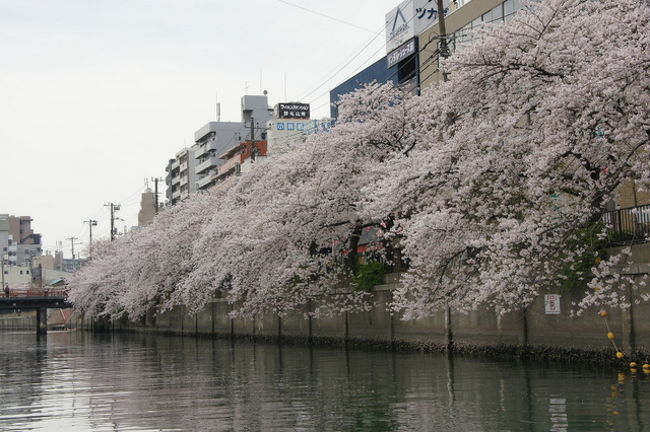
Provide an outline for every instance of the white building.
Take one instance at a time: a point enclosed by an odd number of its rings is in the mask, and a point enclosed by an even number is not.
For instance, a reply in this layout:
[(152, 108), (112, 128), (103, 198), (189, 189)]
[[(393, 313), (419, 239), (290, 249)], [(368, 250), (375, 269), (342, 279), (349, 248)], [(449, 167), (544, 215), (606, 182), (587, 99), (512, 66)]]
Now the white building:
[(196, 166), (195, 170), (197, 181), (197, 190), (204, 190), (214, 185), (214, 177), (217, 172), (218, 168), (224, 161), (218, 157), (224, 153), (227, 149), (238, 143), (246, 132), (245, 126), (243, 122), (210, 122), (195, 132), (195, 138), (194, 153), (196, 160)]
[(166, 180), (167, 188), (166, 196), (169, 203), (173, 205), (179, 201), (188, 198), (190, 194), (196, 191), (196, 175), (195, 171), (196, 165), (196, 160), (194, 156), (194, 148), (184, 148), (175, 154), (175, 158), (170, 159), (166, 168), (167, 174)]

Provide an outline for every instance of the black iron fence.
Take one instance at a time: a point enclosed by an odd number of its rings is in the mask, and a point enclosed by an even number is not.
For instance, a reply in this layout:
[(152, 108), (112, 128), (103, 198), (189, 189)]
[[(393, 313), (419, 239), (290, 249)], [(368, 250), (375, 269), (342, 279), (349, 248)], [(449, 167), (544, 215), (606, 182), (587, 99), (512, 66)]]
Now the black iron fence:
[(612, 244), (636, 244), (650, 241), (650, 205), (643, 205), (634, 207), (618, 209), (603, 214), (603, 221), (611, 230), (610, 240)]

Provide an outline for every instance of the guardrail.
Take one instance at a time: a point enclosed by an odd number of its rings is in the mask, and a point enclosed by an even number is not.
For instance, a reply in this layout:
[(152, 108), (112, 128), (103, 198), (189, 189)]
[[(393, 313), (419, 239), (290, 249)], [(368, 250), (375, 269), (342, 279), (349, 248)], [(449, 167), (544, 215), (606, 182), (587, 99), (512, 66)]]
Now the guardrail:
[(602, 220), (609, 227), (611, 235), (611, 244), (637, 244), (646, 242), (650, 240), (650, 205), (639, 206), (619, 209), (604, 213)]

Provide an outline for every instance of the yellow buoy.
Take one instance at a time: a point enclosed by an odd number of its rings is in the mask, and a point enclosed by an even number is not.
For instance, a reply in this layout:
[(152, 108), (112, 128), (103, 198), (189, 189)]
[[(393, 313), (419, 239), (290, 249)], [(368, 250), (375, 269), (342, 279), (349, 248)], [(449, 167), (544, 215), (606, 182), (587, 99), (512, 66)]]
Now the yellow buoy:
[[(637, 369), (635, 368), (630, 368), (630, 371), (632, 374), (637, 373)], [(649, 371), (650, 373), (650, 370)]]
[(622, 359), (624, 357), (624, 353), (623, 353), (619, 351), (617, 353), (616, 351), (616, 356), (618, 359)]
[(637, 367), (637, 363), (635, 362), (630, 362), (629, 365), (632, 369), (633, 368)]
[(645, 369), (650, 369), (650, 364), (646, 363), (645, 363), (641, 366)]
[(614, 340), (616, 337), (614, 333), (610, 331), (610, 332), (607, 333), (607, 338), (610, 340)]
[(599, 312), (599, 316), (602, 317), (606, 317), (608, 316), (608, 312), (606, 310), (602, 310)]

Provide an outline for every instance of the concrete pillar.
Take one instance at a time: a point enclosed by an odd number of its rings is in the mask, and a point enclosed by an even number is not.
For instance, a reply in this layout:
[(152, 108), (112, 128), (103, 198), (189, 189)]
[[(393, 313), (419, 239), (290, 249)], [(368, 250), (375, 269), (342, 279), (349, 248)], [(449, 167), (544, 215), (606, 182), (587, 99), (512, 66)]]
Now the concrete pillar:
[(43, 335), (47, 334), (47, 308), (43, 307), (39, 307), (37, 310), (37, 334), (39, 335)]

